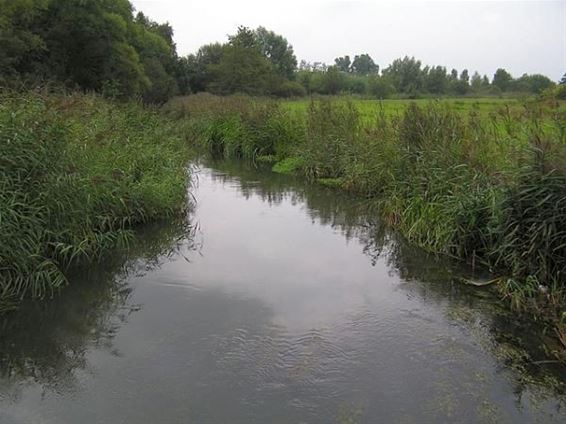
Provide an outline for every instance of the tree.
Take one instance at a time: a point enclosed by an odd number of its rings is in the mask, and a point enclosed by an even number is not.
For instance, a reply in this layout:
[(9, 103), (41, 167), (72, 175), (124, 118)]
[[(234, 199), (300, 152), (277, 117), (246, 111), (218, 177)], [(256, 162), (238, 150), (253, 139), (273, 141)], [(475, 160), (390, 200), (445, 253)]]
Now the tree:
[(425, 86), (427, 91), (434, 94), (442, 94), (446, 93), (447, 88), (448, 84), (448, 80), (446, 68), (441, 66), (437, 66), (429, 69), (426, 74), (425, 81)]
[(524, 74), (518, 79), (513, 82), (513, 90), (521, 92), (528, 92), (536, 94), (540, 94), (546, 89), (553, 87), (555, 83), (547, 77), (543, 75), (539, 74), (534, 74), (530, 75)]
[(71, 87), (102, 92), (114, 96), (128, 97), (143, 95), (145, 100), (162, 102), (177, 92), (176, 72), (178, 71), (176, 50), (173, 40), (173, 29), (167, 24), (156, 24), (140, 13), (134, 18), (132, 4), (127, 0), (0, 0), (0, 81), (12, 80), (18, 77), (58, 81)]
[(259, 42), (254, 31), (247, 27), (243, 26), (239, 26), (235, 35), (228, 36), (229, 44), (235, 47), (260, 51), (260, 47)]
[(350, 72), (351, 62), (350, 58), (347, 54), (346, 56), (336, 58), (335, 61), (335, 65), (339, 71), (344, 72)]
[(449, 79), (452, 81), (454, 81), (458, 79), (458, 72), (457, 70), (453, 68), (450, 73)]
[(500, 68), (496, 70), (493, 78), (492, 85), (498, 88), (503, 92), (507, 91), (513, 79), (511, 75), (503, 68)]
[(460, 75), (460, 81), (464, 82), (465, 84), (469, 84), (470, 79), (469, 74), (467, 69), (463, 69)]
[(480, 75), (477, 71), (475, 71), (471, 78), (471, 84), (470, 84), (473, 91), (478, 92), (481, 90), (482, 86), (482, 79)]
[(378, 75), (373, 75), (369, 77), (368, 84), (368, 93), (374, 97), (381, 99), (387, 98), (396, 91), (393, 86), (386, 78), (377, 76)]
[(209, 65), (208, 69), (212, 75), (212, 81), (207, 85), (207, 89), (218, 94), (244, 93), (252, 95), (259, 95), (266, 94), (270, 86), (274, 86), (278, 83), (274, 69), (268, 59), (262, 54), (261, 47), (258, 42), (253, 31), (246, 27), (239, 27), (236, 35), (229, 37), (229, 43), (222, 47), (222, 52), (219, 62), (213, 65)]
[(12, 79), (16, 76), (30, 74), (36, 72), (38, 64), (46, 51), (46, 46), (44, 40), (36, 31), (36, 24), (39, 16), (43, 14), (47, 7), (47, 0), (31, 2), (24, 0), (0, 0), (0, 83), (3, 78)]
[(289, 79), (293, 79), (297, 66), (297, 60), (294, 53), (293, 48), (283, 36), (275, 34), (273, 31), (269, 31), (260, 25), (255, 32), (255, 36), (259, 45), (261, 52), (271, 63), (277, 73), (282, 77)]
[(383, 71), (383, 75), (387, 77), (398, 93), (409, 93), (413, 94), (421, 90), (423, 85), (423, 73), (421, 69), (421, 62), (412, 57), (405, 56), (403, 59), (396, 59)]
[(351, 69), (354, 73), (362, 75), (368, 75), (379, 72), (379, 67), (368, 54), (363, 54), (359, 55), (356, 55), (352, 64)]
[(342, 91), (345, 85), (345, 77), (338, 68), (337, 66), (330, 66), (327, 70), (323, 75), (322, 84), (322, 90), (324, 94), (329, 94), (333, 95), (337, 94)]
[(563, 85), (561, 84), (566, 84), (566, 72), (562, 77), (559, 83), (559, 84)]
[(218, 65), (222, 57), (224, 50), (223, 46), (219, 43), (214, 43), (201, 46), (196, 54), (192, 54), (186, 57), (186, 65), (187, 79), (192, 92), (198, 92), (205, 91), (207, 87), (212, 81), (213, 77), (211, 69), (214, 65)]

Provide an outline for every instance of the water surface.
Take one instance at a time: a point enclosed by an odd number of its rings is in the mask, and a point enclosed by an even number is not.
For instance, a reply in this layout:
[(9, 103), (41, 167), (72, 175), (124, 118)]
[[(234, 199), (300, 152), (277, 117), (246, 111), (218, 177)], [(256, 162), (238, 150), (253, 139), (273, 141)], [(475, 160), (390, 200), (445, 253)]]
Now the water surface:
[(565, 369), (551, 361), (540, 345), (540, 329), (511, 318), (499, 300), (488, 290), (464, 286), (455, 278), (470, 271), (411, 247), (375, 219), (376, 213), (364, 202), (324, 188), (302, 184), (290, 178), (226, 163), (199, 170), (195, 193), (197, 204), (187, 221), (145, 228), (141, 244), (72, 276), (72, 285), (49, 303), (27, 303), (21, 311), (0, 322), (0, 423), (281, 423), (566, 422), (564, 387)]

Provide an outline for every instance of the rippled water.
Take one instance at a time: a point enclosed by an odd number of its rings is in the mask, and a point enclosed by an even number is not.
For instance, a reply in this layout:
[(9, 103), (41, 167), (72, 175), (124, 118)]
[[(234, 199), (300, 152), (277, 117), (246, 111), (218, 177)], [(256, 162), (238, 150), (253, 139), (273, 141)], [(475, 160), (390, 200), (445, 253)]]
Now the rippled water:
[(540, 346), (540, 329), (510, 317), (493, 293), (456, 283), (456, 277), (468, 271), (408, 246), (399, 236), (380, 225), (366, 203), (323, 188), (304, 185), (286, 177), (226, 163), (198, 171), (197, 205), (187, 221), (147, 228), (138, 246), (74, 276), (72, 285), (51, 302), (26, 304), (20, 312), (0, 322), (0, 423), (281, 423), (566, 422), (563, 367), (550, 361)]

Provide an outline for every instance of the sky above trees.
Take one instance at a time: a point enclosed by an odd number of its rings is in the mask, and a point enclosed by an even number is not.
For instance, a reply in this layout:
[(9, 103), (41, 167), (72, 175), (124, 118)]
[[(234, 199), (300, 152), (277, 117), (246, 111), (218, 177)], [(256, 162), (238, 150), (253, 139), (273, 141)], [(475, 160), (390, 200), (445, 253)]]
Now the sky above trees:
[(418, 57), (425, 63), (440, 63), (450, 68), (477, 70), (482, 74), (492, 75), (498, 67), (504, 67), (516, 77), (524, 73), (542, 73), (558, 81), (566, 70), (566, 1), (509, 1), (447, 0), (443, 1), (365, 0), (209, 0), (196, 2), (183, 0), (132, 0), (134, 6), (159, 22), (168, 21), (173, 27), (179, 55), (185, 55), (194, 52), (202, 45), (216, 41), (222, 41), (240, 25), (256, 28), (261, 25), (285, 36), (293, 46), (298, 59), (312, 62), (319, 61), (334, 64), (334, 58), (353, 52), (367, 52), (382, 67), (405, 55)]

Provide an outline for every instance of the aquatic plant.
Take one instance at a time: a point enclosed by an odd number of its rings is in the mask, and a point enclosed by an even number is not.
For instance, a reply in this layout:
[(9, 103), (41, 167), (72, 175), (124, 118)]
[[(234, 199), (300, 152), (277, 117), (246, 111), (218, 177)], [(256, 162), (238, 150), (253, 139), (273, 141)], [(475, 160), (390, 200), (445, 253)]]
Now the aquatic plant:
[[(437, 101), (404, 104), (404, 109), (388, 110), (384, 104), (338, 100), (313, 100), (299, 109), (261, 99), (239, 98), (206, 99), (215, 106), (209, 109), (202, 98), (183, 98), (184, 106), (200, 112), (186, 115), (195, 127), (207, 129), (193, 134), (196, 143), (220, 156), (253, 159), (256, 154), (267, 154), (280, 160), (273, 168), (279, 172), (295, 172), (311, 179), (352, 191), (375, 202), (382, 218), (399, 229), (406, 238), (430, 252), (445, 254), (467, 261), (471, 266), (486, 266), (500, 279), (502, 290), (509, 286), (515, 294), (523, 286), (524, 299), (536, 297), (531, 283), (550, 289), (557, 310), (562, 310), (566, 260), (566, 117), (563, 105), (556, 102), (529, 102), (521, 106), (495, 102), (487, 108), (480, 102), (453, 103)], [(203, 121), (207, 109), (212, 113)]]
[(0, 96), (0, 305), (0, 309), (8, 309), (24, 296), (43, 297), (67, 283), (66, 269), (69, 265), (85, 260), (94, 260), (113, 248), (126, 246), (132, 239), (131, 228), (138, 224), (175, 214), (186, 205), (187, 174), (186, 163), (188, 155), (184, 140), (176, 134), (174, 124), (156, 113), (133, 103), (121, 104), (111, 103), (92, 95), (2, 92)]

